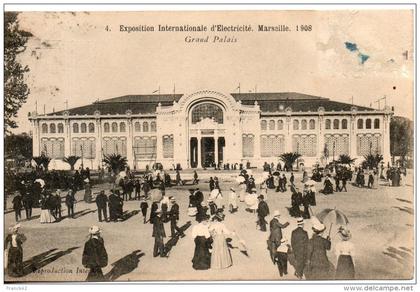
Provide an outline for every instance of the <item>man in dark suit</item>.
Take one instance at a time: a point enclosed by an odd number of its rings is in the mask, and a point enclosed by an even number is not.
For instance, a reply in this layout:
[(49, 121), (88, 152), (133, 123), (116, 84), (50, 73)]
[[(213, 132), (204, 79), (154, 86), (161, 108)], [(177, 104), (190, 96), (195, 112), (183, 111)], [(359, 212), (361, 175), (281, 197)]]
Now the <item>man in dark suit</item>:
[(156, 213), (159, 208), (158, 202), (153, 202), (151, 206), (150, 216), (149, 218), (149, 222), (150, 224), (154, 224), (154, 220), (156, 217)]
[(304, 225), (304, 221), (303, 218), (297, 218), (297, 228), (292, 231), (291, 238), (291, 244), (292, 248), (295, 258), (296, 262), (295, 267), (295, 276), (302, 280), (304, 267), (306, 262), (308, 245), (309, 238), (308, 237), (308, 233), (303, 229)]
[(267, 221), (266, 223), (265, 218), (268, 214), (269, 216), (269, 208), (267, 204), (264, 200), (264, 196), (263, 195), (259, 195), (261, 196), (258, 196), (258, 200), (259, 200), (257, 212), (258, 218), (257, 224), (259, 225), (261, 231), (265, 232), (266, 231), (266, 227)]
[(179, 206), (176, 202), (175, 198), (171, 196), (169, 199), (170, 199), (171, 204), (171, 208), (169, 212), (170, 220), (171, 233), (171, 237), (175, 237), (176, 233), (177, 231), (179, 235), (183, 237), (184, 235), (181, 229), (177, 226), (177, 222), (179, 219)]
[(155, 239), (153, 252), (153, 256), (156, 257), (160, 255), (160, 257), (166, 257), (165, 252), (164, 243), (163, 241), (166, 236), (166, 235), (163, 222), (161, 216), (161, 212), (160, 210), (156, 210), (156, 215), (154, 219), (153, 220), (153, 233), (152, 235)]
[(119, 202), (120, 204), (120, 200), (113, 190), (108, 199), (109, 213), (110, 217), (110, 221), (112, 221), (116, 222), (118, 218), (118, 211), (117, 213)]
[(270, 235), (268, 240), (269, 242), (270, 255), (273, 262), (274, 264), (276, 256), (277, 252), (277, 248), (280, 246), (281, 242), (282, 237), (283, 239), (282, 232), (282, 228), (287, 228), (285, 227), (289, 226), (289, 222), (284, 223), (284, 224), (280, 223), (279, 219), (280, 217), (280, 211), (275, 209), (274, 213), (273, 218), (270, 222)]
[(107, 221), (107, 207), (108, 197), (106, 196), (104, 191), (103, 190), (97, 195), (96, 199), (96, 203), (98, 210), (98, 218), (99, 222), (102, 222), (102, 214), (103, 216), (105, 221)]
[(75, 199), (73, 190), (70, 189), (67, 194), (65, 199), (65, 203), (67, 207), (68, 213), (68, 218), (74, 218), (74, 204), (76, 203), (76, 199)]
[(104, 281), (105, 279), (102, 270), (102, 268), (107, 266), (108, 262), (108, 257), (107, 252), (104, 245), (104, 241), (100, 234), (100, 229), (96, 226), (92, 226), (89, 230), (90, 236), (88, 240), (85, 244), (83, 252), (82, 261), (83, 266), (90, 269), (87, 277), (86, 281)]
[(22, 197), (19, 191), (16, 191), (15, 193), (15, 197), (14, 197), (12, 202), (14, 211), (15, 211), (15, 219), (17, 223), (21, 218), (22, 201)]
[(23, 205), (25, 209), (26, 217), (27, 220), (31, 218), (32, 217), (33, 199), (31, 194), (28, 190), (23, 196), (22, 201), (23, 199)]

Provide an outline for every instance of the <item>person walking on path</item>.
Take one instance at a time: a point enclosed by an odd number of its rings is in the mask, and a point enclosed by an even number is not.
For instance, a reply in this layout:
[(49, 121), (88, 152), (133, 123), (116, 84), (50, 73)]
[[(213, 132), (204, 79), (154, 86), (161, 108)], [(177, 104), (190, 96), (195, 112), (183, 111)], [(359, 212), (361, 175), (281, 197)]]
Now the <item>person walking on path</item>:
[(226, 240), (233, 233), (228, 230), (223, 222), (224, 218), (223, 210), (219, 210), (214, 217), (209, 229), (213, 241), (212, 245), (211, 262), (211, 268), (216, 270), (225, 269), (232, 266), (232, 260), (229, 248), (228, 248)]
[(327, 256), (327, 251), (331, 249), (331, 244), (330, 237), (325, 238), (321, 236), (326, 229), (325, 225), (318, 221), (319, 220), (314, 220), (314, 223), (312, 229), (314, 233), (308, 244), (307, 262), (308, 266), (308, 275), (305, 275), (306, 279), (315, 280), (326, 280), (330, 278), (330, 263)]
[(89, 239), (85, 242), (82, 258), (82, 265), (90, 270), (89, 271), (86, 281), (92, 281), (96, 282), (105, 280), (102, 270), (102, 268), (106, 267), (108, 263), (108, 256), (107, 252), (105, 248), (104, 241), (100, 234), (102, 230), (97, 226), (92, 226), (89, 230)]
[(196, 270), (206, 270), (210, 268), (211, 260), (211, 254), (209, 250), (211, 247), (212, 240), (210, 235), (208, 223), (208, 218), (206, 214), (201, 216), (197, 217), (198, 224), (192, 227), (192, 237), (194, 240), (195, 246), (194, 253), (192, 261), (192, 267)]
[(105, 191), (102, 190), (97, 196), (95, 202), (96, 200), (96, 203), (98, 211), (98, 221), (101, 222), (104, 220), (107, 221), (107, 206), (108, 198), (105, 194)]
[(308, 233), (303, 229), (304, 225), (304, 219), (300, 217), (301, 218), (297, 218), (297, 228), (292, 231), (291, 238), (291, 244), (292, 250), (294, 254), (295, 260), (295, 275), (298, 279), (302, 279), (307, 256), (308, 244), (309, 240)]
[(153, 252), (153, 257), (157, 257), (158, 256), (162, 257), (166, 257), (164, 243), (164, 239), (166, 235), (163, 222), (161, 216), (162, 212), (160, 210), (156, 210), (156, 215), (154, 219), (153, 220), (153, 231), (152, 236), (155, 238)]
[(33, 200), (32, 196), (30, 192), (26, 192), (23, 196), (22, 201), (23, 201), (23, 205), (25, 210), (26, 218), (27, 220), (31, 219), (32, 216)]
[(65, 204), (66, 204), (68, 214), (68, 218), (74, 218), (74, 205), (76, 202), (76, 200), (74, 196), (73, 190), (70, 189), (67, 193), (65, 200)]
[(261, 231), (266, 232), (266, 227), (267, 221), (266, 223), (265, 217), (269, 215), (269, 208), (267, 204), (264, 200), (264, 196), (263, 195), (259, 195), (258, 198), (259, 201), (257, 211), (258, 219), (257, 223), (260, 228)]
[(354, 244), (349, 241), (351, 238), (351, 234), (349, 230), (342, 226), (339, 227), (338, 233), (342, 241), (338, 243), (335, 248), (335, 252), (338, 258), (335, 276), (335, 279), (340, 280), (355, 280), (355, 269), (353, 260), (354, 254)]
[(18, 222), (21, 220), (21, 216), (22, 202), (22, 197), (19, 191), (16, 191), (15, 193), (15, 197), (14, 197), (12, 202), (13, 206), (13, 209), (15, 213), (15, 221)]
[(270, 235), (268, 240), (269, 244), (270, 255), (273, 262), (274, 263), (275, 263), (277, 251), (277, 248), (280, 246), (282, 238), (283, 238), (282, 229), (286, 228), (291, 223), (287, 222), (286, 221), (283, 225), (280, 221), (281, 214), (280, 216), (280, 210), (275, 210), (273, 215), (273, 219), (270, 222)]
[(177, 223), (179, 219), (179, 206), (177, 203), (175, 198), (171, 196), (169, 199), (171, 204), (171, 208), (168, 215), (169, 215), (170, 219), (171, 237), (175, 237), (176, 235), (177, 232), (180, 237), (186, 236), (183, 233), (182, 229), (177, 226)]
[(277, 263), (278, 268), (280, 276), (281, 277), (288, 274), (288, 269), (287, 264), (288, 258), (288, 254), (290, 247), (285, 238), (281, 238), (280, 244), (276, 250), (275, 262)]
[(9, 233), (6, 237), (4, 247), (5, 267), (4, 267), (7, 271), (7, 275), (14, 277), (19, 277), (23, 275), (23, 248), (22, 246), (26, 239), (25, 235), (19, 232), (21, 225), (17, 224), (10, 228), (9, 229)]
[(148, 207), (149, 207), (145, 197), (143, 197), (142, 199), (141, 197), (140, 203), (140, 207), (143, 218), (143, 223), (145, 224), (147, 220), (146, 218), (147, 214), (147, 211)]

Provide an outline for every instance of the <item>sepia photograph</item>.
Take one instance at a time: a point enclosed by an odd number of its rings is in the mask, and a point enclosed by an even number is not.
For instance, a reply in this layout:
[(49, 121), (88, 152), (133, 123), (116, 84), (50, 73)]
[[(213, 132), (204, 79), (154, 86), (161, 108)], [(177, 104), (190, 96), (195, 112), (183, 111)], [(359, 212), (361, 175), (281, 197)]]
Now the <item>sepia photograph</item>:
[(204, 10), (197, 6), (195, 10), (145, 10), (140, 6), (134, 11), (50, 10), (4, 9), (4, 20), (4, 283), (19, 283), (184, 281), (263, 281), (351, 283), (358, 280), (401, 281), (414, 280), (416, 259), (414, 127), (415, 113), (415, 10), (413, 6), (368, 9), (362, 6), (336, 9), (318, 9), (314, 4), (313, 9)]

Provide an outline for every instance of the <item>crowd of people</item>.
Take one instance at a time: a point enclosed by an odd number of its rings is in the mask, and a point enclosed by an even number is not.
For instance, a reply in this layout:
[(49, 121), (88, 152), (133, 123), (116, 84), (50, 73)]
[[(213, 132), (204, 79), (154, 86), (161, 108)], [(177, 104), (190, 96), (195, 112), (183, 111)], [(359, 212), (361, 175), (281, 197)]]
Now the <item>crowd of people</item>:
[[(111, 190), (92, 194), (90, 174), (88, 169), (81, 173), (77, 171), (67, 185), (53, 184), (48, 176), (38, 177), (32, 174), (21, 180), (12, 202), (17, 223), (21, 220), (21, 209), (25, 209), (26, 218), (31, 220), (33, 207), (40, 206), (40, 223), (58, 222), (63, 218), (62, 209), (63, 192), (67, 193), (64, 200), (68, 218), (75, 218), (76, 191), (84, 190), (85, 194), (83, 198), (86, 203), (96, 203), (99, 222), (116, 222), (125, 220), (124, 201), (138, 200), (141, 219), (144, 224), (151, 223), (151, 236), (155, 239), (152, 251), (154, 257), (169, 257), (165, 244), (166, 234), (165, 227), (168, 223), (171, 238), (185, 236), (183, 228), (178, 226), (180, 212), (185, 211), (190, 217), (194, 217), (196, 222), (192, 228), (191, 234), (195, 247), (191, 262), (194, 269), (199, 270), (228, 268), (234, 264), (231, 252), (232, 245), (228, 244), (227, 238), (234, 239), (234, 246), (241, 246), (246, 249), (245, 242), (225, 225), (225, 213), (235, 214), (241, 206), (255, 213), (256, 225), (261, 232), (266, 232), (269, 224), (267, 247), (271, 261), (276, 265), (281, 277), (288, 274), (288, 262), (295, 267), (295, 276), (299, 279), (355, 279), (355, 272), (353, 260), (355, 246), (350, 242), (351, 234), (346, 226), (340, 226), (337, 232), (342, 240), (334, 245), (338, 258), (335, 268), (328, 259), (326, 251), (332, 248), (330, 235), (324, 237), (325, 225), (314, 216), (311, 207), (316, 205), (316, 194), (315, 183), (324, 177), (323, 173), (317, 169), (313, 171), (311, 179), (307, 174), (302, 177), (303, 190), (299, 190), (293, 172), (287, 178), (282, 167), (266, 164), (262, 177), (255, 178), (251, 170), (241, 169), (237, 179), (237, 186), (231, 187), (227, 194), (223, 194), (218, 177), (209, 177), (208, 192), (197, 187), (189, 189), (189, 200), (187, 210), (181, 210), (176, 198), (168, 195), (167, 188), (173, 186), (170, 176), (166, 171), (150, 172), (138, 178), (128, 171), (123, 177), (118, 177)], [(88, 281), (98, 281), (105, 280), (101, 269), (107, 266), (108, 256), (100, 228), (93, 225), (89, 230), (89, 237), (85, 244), (82, 261), (84, 266), (89, 268)], [(19, 232), (21, 226), (18, 224), (9, 230), (5, 247), (8, 252), (7, 270), (12, 277), (22, 275), (23, 244), (27, 238)], [(283, 235), (283, 230), (290, 227), (290, 222), (283, 220), (279, 210), (273, 210), (271, 222), (265, 220), (271, 213), (268, 199), (268, 189), (278, 192), (286, 192), (288, 187), (291, 193), (291, 205), (288, 209), (290, 217), (296, 220), (297, 228), (292, 231), (290, 243)], [(346, 184), (351, 177), (346, 169), (338, 168), (326, 174), (323, 183), (323, 194), (330, 194), (334, 193), (333, 180), (335, 180), (335, 191), (347, 191)], [(392, 180), (401, 175), (398, 169), (388, 169), (386, 176)], [(307, 219), (312, 219), (312, 229), (313, 235), (309, 240), (308, 233), (304, 228)], [(186, 184), (181, 177), (181, 172), (177, 169), (176, 174), (175, 185), (182, 186)], [(197, 185), (199, 181), (197, 172), (194, 172), (192, 184)], [(356, 179), (355, 184), (359, 186), (358, 177), (362, 170), (356, 169)]]

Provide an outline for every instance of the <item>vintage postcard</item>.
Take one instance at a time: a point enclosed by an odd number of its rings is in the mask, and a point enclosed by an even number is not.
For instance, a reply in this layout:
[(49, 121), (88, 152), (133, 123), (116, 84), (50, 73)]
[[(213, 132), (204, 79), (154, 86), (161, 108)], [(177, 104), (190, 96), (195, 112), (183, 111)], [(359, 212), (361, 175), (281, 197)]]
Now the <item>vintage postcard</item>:
[(366, 9), (349, 9), (269, 10), (169, 11), (80, 11), (4, 11), (4, 144), (4, 278), (6, 283), (112, 281), (283, 281), (296, 282), (324, 281), (351, 283), (356, 280), (413, 280), (415, 275), (414, 132), (414, 31), (415, 11), (413, 7)]

